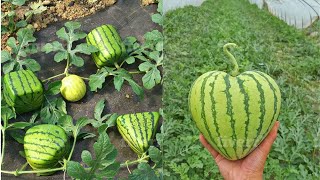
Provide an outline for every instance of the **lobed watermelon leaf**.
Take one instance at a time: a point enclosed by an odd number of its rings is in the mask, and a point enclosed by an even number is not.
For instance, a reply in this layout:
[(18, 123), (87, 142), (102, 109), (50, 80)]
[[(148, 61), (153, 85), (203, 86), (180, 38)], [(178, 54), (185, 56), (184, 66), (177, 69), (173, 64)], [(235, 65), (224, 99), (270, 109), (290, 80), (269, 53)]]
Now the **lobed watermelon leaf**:
[(82, 151), (81, 158), (85, 166), (82, 166), (79, 162), (69, 161), (67, 164), (67, 174), (73, 178), (86, 180), (97, 179), (106, 179), (113, 178), (117, 173), (120, 167), (120, 163), (116, 162), (117, 151), (111, 142), (106, 132), (100, 132), (97, 142), (95, 142), (93, 146), (94, 152), (94, 157), (90, 152), (86, 150)]
[(82, 67), (84, 64), (84, 60), (79, 56), (76, 54), (84, 54), (89, 55), (94, 52), (97, 52), (98, 50), (95, 46), (84, 43), (78, 44), (73, 50), (73, 43), (86, 37), (86, 33), (83, 32), (78, 29), (82, 26), (79, 22), (66, 22), (64, 27), (63, 27), (56, 32), (56, 34), (58, 38), (66, 42), (66, 47), (63, 46), (60, 42), (56, 41), (55, 41), (51, 43), (47, 43), (42, 49), (43, 52), (48, 53), (56, 51), (58, 52), (54, 55), (54, 59), (56, 62), (60, 62), (64, 60), (68, 60), (69, 65), (74, 65), (78, 67)]
[(128, 179), (131, 180), (158, 180), (162, 179), (162, 177), (158, 177), (155, 172), (150, 166), (149, 164), (145, 163), (141, 163), (137, 166), (139, 167), (133, 171), (132, 174), (130, 174)]
[(28, 69), (34, 72), (39, 71), (41, 68), (40, 64), (35, 60), (28, 57), (27, 56), (31, 54), (33, 54), (37, 52), (37, 48), (34, 44), (35, 40), (37, 39), (33, 36), (34, 30), (27, 28), (22, 28), (16, 33), (17, 37), (18, 38), (10, 37), (7, 41), (7, 45), (11, 48), (11, 52), (10, 52), (6, 50), (1, 51), (1, 62), (3, 67), (2, 69), (4, 74), (6, 74), (12, 71), (16, 71), (24, 69)]

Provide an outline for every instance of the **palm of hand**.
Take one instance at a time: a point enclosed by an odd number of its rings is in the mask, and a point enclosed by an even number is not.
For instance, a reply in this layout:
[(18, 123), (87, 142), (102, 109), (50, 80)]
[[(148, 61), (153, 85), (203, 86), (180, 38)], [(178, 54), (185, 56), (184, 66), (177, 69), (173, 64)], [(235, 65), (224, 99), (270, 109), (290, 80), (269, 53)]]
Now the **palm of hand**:
[(203, 135), (200, 135), (200, 139), (201, 143), (205, 146), (212, 155), (218, 166), (222, 176), (227, 180), (240, 179), (238, 180), (247, 179), (262, 179), (263, 171), (266, 159), (272, 145), (276, 138), (279, 125), (279, 122), (277, 121), (268, 135), (257, 148), (244, 158), (239, 160), (233, 161), (229, 160), (225, 158), (212, 148), (210, 144), (206, 141)]

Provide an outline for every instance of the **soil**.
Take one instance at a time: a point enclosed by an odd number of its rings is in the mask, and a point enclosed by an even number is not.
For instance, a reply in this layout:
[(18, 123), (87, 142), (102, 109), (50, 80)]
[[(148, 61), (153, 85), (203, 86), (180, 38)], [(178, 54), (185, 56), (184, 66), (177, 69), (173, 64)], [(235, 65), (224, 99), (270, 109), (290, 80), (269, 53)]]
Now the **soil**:
[(157, 2), (157, 0), (141, 0), (141, 4), (145, 6), (148, 5), (152, 4)]
[[(131, 88), (128, 84), (124, 84), (120, 93), (114, 88), (111, 79), (106, 79), (106, 83), (102, 89), (95, 93), (88, 90), (85, 97), (79, 102), (72, 103), (68, 103), (67, 107), (68, 113), (75, 119), (85, 116), (93, 119), (93, 112), (95, 104), (101, 99), (106, 99), (106, 106), (103, 113), (113, 113), (124, 114), (137, 112), (154, 111), (158, 111), (161, 107), (162, 87), (160, 84), (151, 90), (145, 90), (145, 98), (141, 100), (134, 94)], [(139, 0), (118, 0), (114, 5), (104, 9), (92, 15), (77, 19), (82, 25), (82, 30), (87, 33), (96, 27), (105, 24), (110, 24), (114, 25), (122, 38), (129, 36), (135, 36), (141, 42), (145, 33), (154, 29), (160, 29), (160, 27), (153, 23), (150, 16), (156, 12), (157, 6), (153, 5), (142, 7)], [(32, 56), (41, 64), (42, 70), (38, 73), (38, 77), (42, 80), (62, 72), (65, 67), (65, 62), (57, 63), (53, 60), (54, 53), (44, 54), (46, 53), (39, 53)], [(23, 146), (7, 136), (6, 148), (3, 169), (12, 171), (20, 167), (27, 161), (17, 153), (23, 149)], [(124, 163), (127, 160), (135, 160), (137, 156), (124, 141), (116, 128), (110, 128), (108, 133), (112, 143), (114, 144), (118, 151), (117, 161)], [(61, 28), (66, 21), (51, 23), (45, 28), (35, 33), (37, 46), (41, 48), (45, 43), (54, 41), (58, 39), (54, 33)], [(81, 68), (71, 68), (70, 72), (84, 77), (88, 77), (97, 71), (96, 67), (90, 56), (82, 56), (85, 60), (85, 66)], [(72, 160), (80, 162), (82, 150), (86, 149), (93, 153), (93, 145), (97, 138), (78, 141)], [(37, 177), (32, 174), (24, 175), (17, 177), (5, 174), (0, 175), (3, 180), (19, 179), (35, 179), (50, 180), (63, 179), (63, 172), (58, 172), (53, 175)], [(120, 179), (127, 178), (130, 172), (125, 168), (121, 168), (115, 179)], [(23, 116), (19, 116), (18, 121), (28, 120), (31, 114), (24, 114)], [(133, 78), (141, 85), (141, 79), (142, 75), (137, 74)], [(84, 131), (96, 132), (91, 126), (87, 126)], [(123, 67), (129, 70), (136, 67), (133, 65)], [(136, 169), (136, 166), (131, 166), (130, 170)]]

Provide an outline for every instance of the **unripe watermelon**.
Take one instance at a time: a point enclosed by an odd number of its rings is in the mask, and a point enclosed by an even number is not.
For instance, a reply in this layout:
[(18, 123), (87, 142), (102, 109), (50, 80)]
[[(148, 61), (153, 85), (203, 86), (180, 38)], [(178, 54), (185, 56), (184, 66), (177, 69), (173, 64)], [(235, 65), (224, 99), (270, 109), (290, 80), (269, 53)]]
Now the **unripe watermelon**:
[(86, 87), (85, 83), (82, 78), (76, 75), (70, 75), (62, 79), (62, 84), (60, 90), (61, 93), (64, 98), (69, 101), (73, 102), (81, 100), (85, 95), (86, 93)]
[(117, 123), (117, 127), (120, 133), (124, 139), (129, 145), (131, 148), (139, 157), (148, 150), (153, 138), (157, 128), (159, 119), (160, 116), (158, 112), (144, 112), (142, 113), (126, 114), (118, 117), (116, 123)]
[(195, 121), (197, 127), (204, 136), (211, 146), (227, 159), (234, 160), (240, 159), (246, 156), (257, 147), (270, 131), (278, 117), (280, 111), (281, 101), (280, 89), (274, 80), (268, 75), (262, 72), (256, 71), (249, 71), (239, 74), (235, 58), (227, 51), (227, 46), (235, 46), (235, 44), (228, 44), (224, 46), (224, 50), (231, 58), (235, 66), (234, 71), (230, 74), (220, 71), (213, 71), (205, 73), (195, 80), (191, 88), (189, 96), (189, 106), (193, 120)]
[[(59, 161), (63, 160), (64, 156), (69, 152), (70, 146), (69, 140), (67, 135), (64, 130), (60, 127), (55, 125), (47, 124), (40, 124), (42, 125), (37, 125), (27, 130), (24, 139), (24, 150), (26, 157), (27, 161), (32, 168), (36, 170), (47, 169), (53, 168), (57, 166)], [(53, 173), (43, 173), (40, 175), (48, 175)]]
[(87, 43), (91, 45), (93, 45), (99, 49), (99, 52), (94, 53), (93, 52), (92, 57), (98, 68), (100, 68), (104, 66), (112, 66), (115, 64), (113, 63), (118, 63), (122, 61), (126, 55), (126, 49), (124, 44), (122, 41), (120, 36), (112, 25), (103, 25), (101, 26), (96, 28), (91, 31), (86, 38)]

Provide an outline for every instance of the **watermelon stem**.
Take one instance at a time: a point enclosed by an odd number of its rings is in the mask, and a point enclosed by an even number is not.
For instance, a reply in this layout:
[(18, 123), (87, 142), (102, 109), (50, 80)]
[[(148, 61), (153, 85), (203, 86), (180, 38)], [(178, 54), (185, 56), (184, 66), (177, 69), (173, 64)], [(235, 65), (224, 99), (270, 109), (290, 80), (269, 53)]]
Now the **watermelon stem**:
[(61, 73), (61, 74), (56, 75), (48, 78), (44, 80), (41, 81), (44, 82), (45, 82), (60, 76), (65, 75), (65, 73)]
[(63, 167), (56, 168), (50, 169), (35, 170), (27, 171), (21, 171), (17, 170), (15, 171), (11, 171), (1, 170), (1, 173), (10, 174), (17, 176), (21, 175), (22, 174), (36, 174), (43, 173), (54, 172), (62, 170), (66, 170), (65, 169), (64, 165)]
[(148, 162), (149, 156), (145, 154), (144, 153), (141, 157), (141, 158), (138, 159), (133, 161), (127, 161), (124, 163), (120, 164), (120, 167), (127, 167), (128, 169), (128, 166), (141, 163), (144, 162)]
[(121, 68), (117, 62), (114, 62), (115, 67), (118, 69), (120, 69)]
[(74, 138), (72, 148), (71, 150), (67, 161), (70, 161), (75, 147), (76, 143), (76, 137), (78, 136), (74, 136)]
[(1, 153), (0, 166), (2, 166), (3, 161), (4, 157), (5, 145), (5, 129), (3, 129), (2, 132), (2, 146)]
[(235, 77), (235, 76), (239, 75), (239, 67), (237, 61), (233, 55), (232, 55), (228, 49), (230, 47), (239, 47), (234, 43), (228, 43), (224, 45), (223, 48), (224, 53), (226, 54), (231, 62), (234, 66), (233, 70), (230, 73), (231, 75)]

